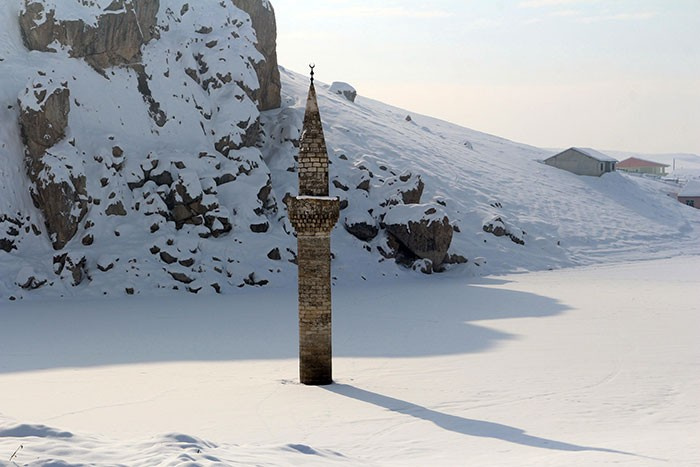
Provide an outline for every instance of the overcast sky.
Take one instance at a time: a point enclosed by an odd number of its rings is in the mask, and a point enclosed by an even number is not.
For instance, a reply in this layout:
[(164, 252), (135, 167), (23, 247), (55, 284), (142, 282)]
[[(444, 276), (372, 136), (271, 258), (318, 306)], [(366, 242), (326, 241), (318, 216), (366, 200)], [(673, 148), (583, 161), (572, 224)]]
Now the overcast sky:
[(700, 152), (700, 0), (299, 0), (272, 0), (278, 21), (278, 55), (281, 66), (307, 74), (309, 62), (315, 62), (319, 82), (346, 81), (356, 87), (360, 95), (521, 142), (543, 147), (578, 146), (644, 152)]

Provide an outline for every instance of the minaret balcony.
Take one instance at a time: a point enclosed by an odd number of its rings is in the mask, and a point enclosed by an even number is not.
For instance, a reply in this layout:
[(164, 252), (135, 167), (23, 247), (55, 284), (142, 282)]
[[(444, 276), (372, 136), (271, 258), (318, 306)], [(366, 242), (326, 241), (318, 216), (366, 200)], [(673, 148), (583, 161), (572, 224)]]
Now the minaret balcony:
[(284, 200), (287, 207), (289, 218), (298, 236), (328, 236), (339, 219), (340, 201), (338, 197), (316, 196), (300, 196), (294, 197), (288, 196)]

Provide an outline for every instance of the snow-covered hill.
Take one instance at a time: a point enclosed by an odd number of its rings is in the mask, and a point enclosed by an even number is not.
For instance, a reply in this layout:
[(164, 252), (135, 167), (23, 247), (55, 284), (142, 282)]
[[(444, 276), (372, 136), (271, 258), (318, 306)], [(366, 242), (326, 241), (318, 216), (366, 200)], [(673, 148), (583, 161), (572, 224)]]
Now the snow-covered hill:
[[(255, 107), (260, 84), (253, 66), (262, 60), (248, 14), (226, 2), (161, 0), (157, 19), (158, 37), (142, 46), (139, 66), (110, 66), (102, 70), (57, 43), (55, 53), (26, 50), (17, 21), (23, 2), (12, 0), (0, 5), (0, 299), (166, 293), (174, 289), (199, 293), (231, 292), (242, 286), (294, 284), (296, 244), (281, 199), (297, 192), (294, 164), (309, 78), (282, 69), (282, 107), (261, 112)], [(333, 275), (337, 282), (374, 281), (420, 274), (419, 270), (444, 269), (446, 274), (471, 276), (498, 272), (537, 270), (592, 263), (605, 258), (644, 258), (697, 248), (700, 212), (681, 205), (666, 194), (667, 188), (659, 182), (612, 173), (599, 178), (579, 177), (539, 163), (549, 152), (371, 101), (359, 95), (354, 103), (317, 84), (331, 163), (331, 193), (347, 204), (333, 235)], [(387, 232), (386, 224), (428, 217), (447, 218), (454, 231), (447, 266), (400, 255)], [(68, 94), (70, 107), (65, 131), (41, 158), (41, 165), (26, 164), (20, 118)], [(34, 200), (55, 200), (54, 191), (40, 180), (54, 181), (69, 204), (40, 211)], [(62, 18), (75, 17), (67, 9)], [(324, 79), (321, 63), (317, 77)]]

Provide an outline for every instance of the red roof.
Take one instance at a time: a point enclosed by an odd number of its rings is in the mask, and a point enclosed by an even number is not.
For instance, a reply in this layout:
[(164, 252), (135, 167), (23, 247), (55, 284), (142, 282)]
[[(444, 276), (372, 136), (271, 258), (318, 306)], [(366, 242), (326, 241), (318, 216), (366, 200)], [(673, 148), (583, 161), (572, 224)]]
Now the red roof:
[(642, 159), (632, 157), (619, 162), (615, 165), (619, 168), (631, 168), (654, 167), (669, 167), (669, 165), (659, 163)]

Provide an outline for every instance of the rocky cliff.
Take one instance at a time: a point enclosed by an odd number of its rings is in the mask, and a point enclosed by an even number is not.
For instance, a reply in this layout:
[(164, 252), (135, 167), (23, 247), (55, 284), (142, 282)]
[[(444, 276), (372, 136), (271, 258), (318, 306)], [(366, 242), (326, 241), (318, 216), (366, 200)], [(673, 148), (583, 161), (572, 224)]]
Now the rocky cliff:
[[(27, 290), (67, 294), (88, 290), (99, 293), (152, 293), (154, 289), (221, 292), (235, 287), (265, 285), (276, 278), (294, 278), (297, 245), (283, 205), (277, 201), (296, 190), (296, 156), (303, 111), (293, 101), (304, 101), (305, 88), (282, 109), (280, 73), (276, 56), (276, 26), (273, 6), (266, 0), (97, 0), (74, 2), (51, 0), (18, 0), (0, 5), (0, 17), (6, 22), (0, 47), (0, 65), (3, 71), (0, 122), (13, 122), (0, 128), (0, 256), (5, 265), (0, 293), (17, 299)], [(420, 176), (356, 154), (353, 162), (332, 152), (332, 192), (341, 198), (343, 235), (359, 249), (373, 252), (374, 261), (395, 262), (427, 272), (444, 269), (453, 228), (445, 213), (436, 223), (432, 217), (442, 208), (434, 203), (420, 204), (425, 185)], [(416, 204), (411, 216), (384, 221), (392, 209)]]
[(139, 62), (142, 46), (158, 36), (157, 17), (160, 5), (159, 0), (116, 0), (104, 3), (104, 8), (98, 8), (90, 17), (86, 18), (79, 14), (72, 18), (66, 18), (61, 15), (64, 7), (52, 3), (33, 0), (26, 0), (24, 8), (20, 15), (20, 25), (25, 43), (29, 49), (46, 52), (55, 51), (54, 47), (58, 44), (69, 49), (71, 57), (84, 59), (97, 70), (102, 72), (108, 67)]
[(268, 1), (254, 0), (232, 0), (235, 5), (250, 15), (257, 39), (256, 47), (263, 56), (265, 60), (256, 63), (255, 67), (260, 84), (259, 105), (260, 110), (267, 110), (278, 108), (281, 103), (281, 87), (276, 48), (277, 35), (276, 22), (273, 6)]

